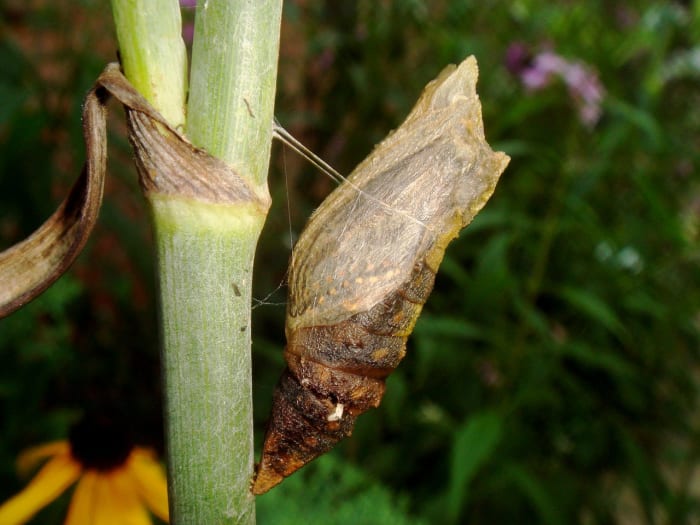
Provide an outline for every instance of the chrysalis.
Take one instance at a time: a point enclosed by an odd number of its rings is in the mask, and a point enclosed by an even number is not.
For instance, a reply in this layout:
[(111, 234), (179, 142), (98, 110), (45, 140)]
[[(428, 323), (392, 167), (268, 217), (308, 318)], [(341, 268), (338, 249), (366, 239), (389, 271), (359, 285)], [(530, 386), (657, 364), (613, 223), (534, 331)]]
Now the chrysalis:
[(339, 440), (351, 434), (357, 416), (380, 403), (385, 387), (385, 380), (405, 355), (406, 341), (429, 294), (447, 245), (486, 203), (509, 159), (504, 153), (493, 152), (485, 141), (480, 104), (476, 91), (478, 71), (475, 57), (469, 57), (458, 67), (450, 66), (428, 85), (404, 123), (388, 136), (315, 211), (293, 250), (290, 263), (285, 356), (287, 366), (275, 390), (272, 412), (252, 490), (256, 494), (264, 493), (311, 460), (331, 449)]

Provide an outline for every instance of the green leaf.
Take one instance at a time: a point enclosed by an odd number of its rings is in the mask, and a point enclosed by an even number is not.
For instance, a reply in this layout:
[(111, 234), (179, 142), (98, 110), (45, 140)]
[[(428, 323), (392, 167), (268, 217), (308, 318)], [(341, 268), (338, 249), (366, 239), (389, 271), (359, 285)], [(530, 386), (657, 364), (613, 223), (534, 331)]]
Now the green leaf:
[(393, 493), (353, 465), (338, 458), (338, 454), (332, 453), (321, 457), (311, 463), (304, 469), (286, 479), (280, 486), (256, 499), (258, 525), (374, 525), (381, 524), (404, 525), (422, 525), (426, 523), (408, 512), (408, 501), (406, 497)]
[(636, 372), (633, 366), (613, 353), (604, 350), (591, 348), (589, 345), (578, 342), (572, 341), (557, 347), (560, 352), (586, 365), (602, 369), (614, 375), (627, 379), (636, 377)]
[(587, 290), (567, 286), (559, 289), (557, 293), (559, 297), (569, 303), (572, 307), (591, 319), (600, 324), (612, 333), (621, 338), (625, 338), (626, 334), (626, 330), (613, 310), (600, 298)]
[(488, 460), (492, 455), (501, 437), (503, 422), (501, 415), (492, 411), (484, 411), (473, 415), (461, 428), (456, 431), (455, 440), (453, 444), (451, 463), (451, 473), (448, 497), (448, 511), (453, 521), (456, 521), (463, 506), (468, 499), (468, 488), (478, 471)]
[(653, 115), (645, 111), (616, 98), (610, 97), (606, 102), (606, 108), (612, 115), (620, 118), (641, 131), (645, 135), (648, 140), (648, 144), (654, 149), (658, 148), (663, 141), (663, 133)]
[(435, 316), (424, 314), (419, 319), (414, 330), (412, 345), (416, 348), (417, 372), (415, 378), (419, 386), (432, 374), (435, 367), (442, 363), (448, 363), (453, 366), (455, 355), (455, 350), (461, 350), (474, 341), (485, 341), (488, 334), (479, 326), (461, 319)]
[(538, 513), (541, 519), (540, 523), (547, 525), (561, 525), (566, 523), (557, 508), (557, 502), (553, 500), (550, 492), (537, 479), (524, 468), (518, 465), (514, 464), (508, 467), (506, 471), (506, 475), (521, 491), (529, 500)]

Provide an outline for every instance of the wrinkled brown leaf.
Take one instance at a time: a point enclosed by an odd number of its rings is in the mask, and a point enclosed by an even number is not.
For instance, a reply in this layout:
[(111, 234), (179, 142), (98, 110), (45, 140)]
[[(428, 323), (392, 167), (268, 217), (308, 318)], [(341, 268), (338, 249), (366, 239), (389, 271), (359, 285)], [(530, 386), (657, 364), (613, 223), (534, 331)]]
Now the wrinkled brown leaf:
[(0, 318), (10, 314), (40, 294), (65, 272), (83, 248), (96, 222), (102, 200), (107, 156), (106, 115), (105, 104), (111, 94), (124, 105), (129, 123), (129, 138), (134, 148), (141, 186), (148, 195), (156, 194), (216, 203), (251, 203), (265, 212), (270, 204), (266, 188), (255, 188), (231, 167), (188, 142), (186, 138), (170, 126), (160, 114), (140, 95), (120, 72), (118, 64), (109, 64), (86, 97), (83, 112), (83, 128), (87, 159), (80, 177), (73, 186), (69, 195), (50, 218), (28, 238), (0, 253)]
[(87, 95), (83, 109), (83, 130), (87, 158), (81, 175), (72, 188), (68, 196), (50, 218), (28, 238), (0, 253), (0, 317), (7, 316), (40, 294), (65, 272), (83, 248), (96, 222), (102, 199), (106, 166), (107, 151), (105, 102), (107, 97), (106, 90), (97, 84)]

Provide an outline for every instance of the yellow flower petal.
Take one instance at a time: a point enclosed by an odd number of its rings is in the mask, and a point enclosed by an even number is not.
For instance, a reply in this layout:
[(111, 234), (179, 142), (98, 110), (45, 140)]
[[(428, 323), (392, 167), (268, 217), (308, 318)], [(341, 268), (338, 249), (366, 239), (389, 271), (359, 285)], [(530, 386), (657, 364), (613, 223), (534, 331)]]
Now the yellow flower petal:
[(56, 456), (46, 463), (24, 490), (0, 506), (0, 522), (4, 525), (18, 525), (26, 522), (39, 510), (55, 499), (73, 483), (78, 479), (82, 467), (68, 454), (62, 454)]
[(88, 470), (83, 474), (74, 491), (70, 504), (64, 525), (82, 525), (94, 523), (96, 483), (98, 474), (93, 470)]
[(17, 469), (20, 475), (25, 476), (40, 462), (48, 457), (63, 454), (68, 454), (70, 450), (70, 445), (66, 440), (62, 440), (48, 443), (27, 449), (20, 454), (17, 460)]
[(169, 516), (167, 486), (167, 482), (164, 470), (160, 464), (155, 460), (154, 455), (146, 449), (140, 448), (135, 448), (128, 461), (127, 466), (128, 472), (137, 488), (138, 493), (149, 509), (162, 520), (168, 522)]
[(151, 525), (151, 520), (144, 506), (140, 500), (134, 486), (124, 468), (120, 468), (107, 473), (102, 473), (91, 470), (84, 475), (77, 487), (71, 503), (65, 525)]
[(137, 492), (137, 487), (133, 482), (126, 468), (122, 468), (104, 477), (105, 487), (104, 497), (94, 525), (150, 525), (152, 522), (146, 509)]

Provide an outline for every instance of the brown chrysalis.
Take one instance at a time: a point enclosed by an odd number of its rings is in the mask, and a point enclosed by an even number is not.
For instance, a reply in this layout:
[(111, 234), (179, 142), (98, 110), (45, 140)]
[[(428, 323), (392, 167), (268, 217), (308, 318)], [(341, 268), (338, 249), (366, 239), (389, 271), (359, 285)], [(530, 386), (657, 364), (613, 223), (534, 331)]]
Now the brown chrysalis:
[(357, 416), (380, 403), (385, 387), (385, 380), (405, 355), (406, 341), (433, 286), (435, 276), (447, 246), (486, 203), (509, 159), (504, 153), (493, 152), (485, 140), (479, 99), (475, 91), (478, 72), (475, 57), (469, 57), (458, 67), (450, 66), (428, 85), (404, 123), (388, 136), (315, 211), (293, 250), (290, 263), (285, 356), (287, 366), (275, 390), (272, 412), (252, 490), (256, 494), (264, 493), (311, 460), (331, 449), (339, 440), (351, 434)]

